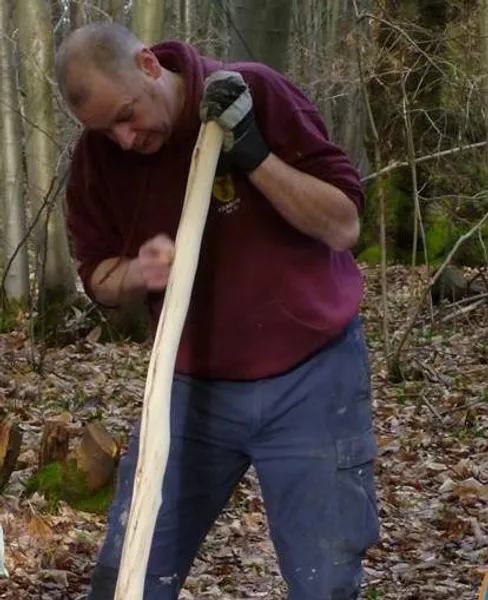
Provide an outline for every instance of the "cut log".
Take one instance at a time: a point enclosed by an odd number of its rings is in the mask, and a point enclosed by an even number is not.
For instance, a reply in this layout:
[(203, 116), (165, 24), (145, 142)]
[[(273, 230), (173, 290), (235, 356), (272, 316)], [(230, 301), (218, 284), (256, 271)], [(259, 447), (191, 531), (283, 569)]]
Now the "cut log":
[(0, 423), (0, 492), (4, 489), (12, 473), (15, 469), (18, 457), (19, 457), (22, 439), (22, 435), (18, 424), (12, 416), (6, 416)]
[(65, 419), (52, 419), (45, 423), (39, 451), (39, 471), (47, 465), (54, 462), (64, 463), (68, 457), (70, 436), (68, 426)]
[(461, 271), (450, 266), (447, 266), (436, 281), (431, 291), (432, 299), (433, 303), (437, 305), (446, 300), (450, 302), (457, 302), (465, 298), (477, 296), (488, 293), (488, 284), (481, 277), (476, 279), (468, 280)]
[(133, 493), (115, 596), (115, 600), (142, 600), (146, 570), (157, 515), (164, 498), (161, 497), (162, 485), (168, 457), (170, 441), (170, 416), (171, 394), (176, 356), (188, 308), (200, 251), (201, 242), (209, 208), (216, 168), (223, 140), (223, 131), (216, 123), (210, 122), (201, 126), (200, 133), (193, 153), (182, 214), (175, 242), (175, 256), (170, 276), (151, 354), (143, 404), (139, 450)]
[(76, 449), (74, 454), (78, 470), (85, 474), (86, 480), (86, 485), (88, 490), (95, 492), (103, 488), (112, 480), (118, 461), (120, 453), (120, 448), (118, 444), (100, 422), (92, 422), (87, 425), (83, 434), (80, 445)]

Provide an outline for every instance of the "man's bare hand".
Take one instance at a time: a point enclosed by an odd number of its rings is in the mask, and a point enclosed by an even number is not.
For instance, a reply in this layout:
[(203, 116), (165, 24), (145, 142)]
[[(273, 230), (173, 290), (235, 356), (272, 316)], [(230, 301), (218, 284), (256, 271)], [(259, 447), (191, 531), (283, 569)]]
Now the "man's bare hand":
[(162, 290), (166, 287), (174, 257), (175, 246), (171, 239), (164, 234), (160, 234), (144, 243), (139, 250), (138, 258), (136, 262), (140, 268), (140, 275), (148, 291), (158, 291)]

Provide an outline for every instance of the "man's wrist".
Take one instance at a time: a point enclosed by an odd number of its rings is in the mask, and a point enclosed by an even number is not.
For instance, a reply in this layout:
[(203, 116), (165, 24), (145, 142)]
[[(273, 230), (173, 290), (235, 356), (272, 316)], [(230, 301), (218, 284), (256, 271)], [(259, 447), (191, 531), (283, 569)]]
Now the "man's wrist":
[(94, 271), (90, 280), (90, 287), (93, 294), (97, 301), (106, 306), (117, 306), (139, 296), (142, 297), (147, 291), (138, 266), (138, 259), (133, 259), (116, 257), (112, 257), (101, 262)]
[(231, 151), (234, 156), (234, 161), (238, 169), (244, 172), (248, 173), (253, 171), (267, 158), (270, 153), (270, 149), (260, 132), (254, 119), (253, 118), (241, 136), (237, 138)]
[(138, 257), (128, 260), (125, 274), (123, 277), (122, 284), (124, 291), (130, 294), (133, 293), (143, 293), (147, 292), (147, 287), (142, 275), (142, 271)]

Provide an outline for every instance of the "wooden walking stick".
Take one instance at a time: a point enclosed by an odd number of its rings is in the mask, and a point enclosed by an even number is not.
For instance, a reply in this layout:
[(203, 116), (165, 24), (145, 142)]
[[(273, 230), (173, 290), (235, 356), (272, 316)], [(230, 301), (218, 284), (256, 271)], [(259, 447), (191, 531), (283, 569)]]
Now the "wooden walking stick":
[(192, 158), (188, 179), (184, 204), (175, 244), (175, 255), (150, 359), (143, 403), (138, 461), (135, 476), (131, 507), (124, 542), (115, 596), (115, 600), (142, 600), (148, 559), (157, 515), (162, 501), (161, 490), (168, 457), (170, 441), (170, 412), (171, 392), (176, 356), (184, 323), (186, 317), (199, 256), (200, 247), (209, 207), (214, 178), (223, 138), (223, 131), (214, 121), (202, 125)]

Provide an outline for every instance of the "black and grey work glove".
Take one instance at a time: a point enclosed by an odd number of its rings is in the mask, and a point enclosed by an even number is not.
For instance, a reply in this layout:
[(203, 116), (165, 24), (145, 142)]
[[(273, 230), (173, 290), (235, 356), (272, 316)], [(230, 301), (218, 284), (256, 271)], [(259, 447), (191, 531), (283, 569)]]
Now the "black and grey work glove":
[(227, 171), (233, 168), (246, 172), (254, 171), (268, 155), (270, 151), (256, 124), (253, 111), (253, 101), (250, 91), (241, 74), (237, 72), (221, 70), (213, 73), (204, 82), (203, 96), (200, 106), (200, 117), (203, 122), (214, 120), (223, 128), (225, 133), (219, 171)]

